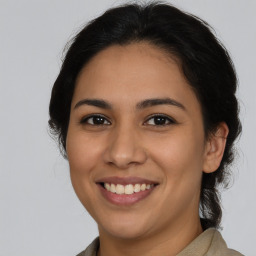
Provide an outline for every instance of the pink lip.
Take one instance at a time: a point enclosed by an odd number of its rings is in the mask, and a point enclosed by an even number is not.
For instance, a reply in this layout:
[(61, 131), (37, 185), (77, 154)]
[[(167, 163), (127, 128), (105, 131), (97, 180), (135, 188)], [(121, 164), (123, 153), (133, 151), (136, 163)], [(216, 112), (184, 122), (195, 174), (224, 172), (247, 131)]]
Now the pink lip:
[(136, 203), (148, 197), (155, 188), (155, 186), (154, 186), (150, 189), (138, 192), (139, 193), (134, 193), (129, 195), (123, 194), (122, 195), (116, 194), (106, 190), (102, 185), (98, 184), (97, 184), (101, 193), (106, 200), (113, 204), (120, 206), (128, 206)]
[(157, 182), (142, 178), (138, 177), (107, 177), (101, 179), (96, 182), (101, 193), (104, 198), (109, 202), (115, 205), (122, 206), (129, 206), (138, 202), (148, 197), (156, 187), (157, 186), (153, 186), (152, 188), (142, 191), (128, 195), (125, 194), (119, 195), (106, 190), (102, 185), (103, 183), (116, 184), (120, 184), (124, 185), (131, 184), (135, 185), (136, 184), (152, 184), (157, 185), (158, 183)]

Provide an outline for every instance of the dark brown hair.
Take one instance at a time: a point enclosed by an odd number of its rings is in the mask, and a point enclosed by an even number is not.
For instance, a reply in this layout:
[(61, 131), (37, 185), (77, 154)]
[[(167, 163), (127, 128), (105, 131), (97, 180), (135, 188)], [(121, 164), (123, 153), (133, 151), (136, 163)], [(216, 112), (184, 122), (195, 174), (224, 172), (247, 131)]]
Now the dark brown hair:
[(123, 45), (135, 42), (146, 41), (159, 47), (179, 59), (184, 75), (197, 96), (202, 108), (206, 138), (215, 130), (220, 122), (225, 122), (229, 128), (229, 133), (223, 158), (219, 167), (215, 172), (207, 174), (203, 173), (201, 189), (200, 206), (201, 221), (204, 229), (211, 227), (219, 227), (222, 213), (218, 193), (218, 185), (227, 182), (228, 172), (228, 166), (234, 159), (233, 143), (241, 131), (241, 127), (238, 115), (238, 103), (235, 95), (237, 86), (237, 79), (233, 64), (226, 49), (218, 40), (207, 23), (197, 17), (182, 11), (168, 4), (156, 3), (143, 5), (137, 4), (130, 4), (114, 8), (107, 11), (102, 15), (85, 26), (74, 38), (67, 52), (60, 72), (53, 86), (49, 110), (50, 116), (49, 125), (52, 132), (56, 135), (65, 157), (66, 140), (70, 111), (70, 107), (77, 77), (83, 66), (94, 56), (99, 52), (111, 45)]

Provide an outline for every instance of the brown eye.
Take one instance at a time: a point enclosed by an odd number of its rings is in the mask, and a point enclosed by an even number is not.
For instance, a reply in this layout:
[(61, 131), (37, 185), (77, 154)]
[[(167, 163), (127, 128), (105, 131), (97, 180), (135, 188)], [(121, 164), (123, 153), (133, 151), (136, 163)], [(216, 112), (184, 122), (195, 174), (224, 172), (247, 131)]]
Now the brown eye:
[(98, 115), (92, 115), (90, 116), (85, 118), (81, 120), (82, 125), (83, 124), (87, 124), (96, 126), (105, 125), (110, 125), (110, 123), (104, 116)]
[(164, 115), (157, 115), (150, 117), (146, 122), (147, 125), (159, 126), (163, 126), (172, 124), (176, 123), (171, 118)]

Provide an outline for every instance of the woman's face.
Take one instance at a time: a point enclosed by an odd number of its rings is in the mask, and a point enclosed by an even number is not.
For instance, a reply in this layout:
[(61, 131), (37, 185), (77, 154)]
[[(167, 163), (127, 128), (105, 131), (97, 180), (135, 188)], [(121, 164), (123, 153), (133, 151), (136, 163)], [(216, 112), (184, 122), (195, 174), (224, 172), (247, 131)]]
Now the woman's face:
[(135, 43), (125, 46), (112, 46), (102, 51), (91, 60), (83, 69), (78, 77), (71, 107), (70, 120), (67, 137), (67, 153), (70, 166), (72, 184), (79, 199), (98, 224), (100, 233), (122, 238), (136, 238), (154, 234), (198, 220), (198, 214), (201, 178), (206, 159), (205, 138), (201, 111), (199, 102), (184, 77), (177, 62), (167, 57), (163, 51), (147, 43)]

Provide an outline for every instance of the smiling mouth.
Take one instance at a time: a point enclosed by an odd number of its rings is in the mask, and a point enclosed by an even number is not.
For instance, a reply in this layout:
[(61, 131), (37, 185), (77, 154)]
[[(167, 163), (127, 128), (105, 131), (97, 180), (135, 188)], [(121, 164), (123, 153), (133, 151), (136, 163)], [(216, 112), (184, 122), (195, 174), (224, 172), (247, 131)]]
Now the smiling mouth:
[(147, 183), (139, 184), (129, 184), (125, 185), (119, 184), (101, 183), (102, 186), (108, 191), (115, 194), (121, 195), (125, 194), (126, 195), (131, 195), (135, 193), (139, 193), (139, 192), (152, 189), (155, 185), (153, 184), (145, 184)]
[(104, 199), (105, 199), (112, 204), (119, 206), (130, 206), (141, 201), (150, 196), (152, 192), (154, 192), (155, 188), (160, 184), (156, 181), (151, 180), (139, 177), (129, 176), (131, 177), (124, 177), (113, 176), (109, 177), (106, 177), (96, 180), (96, 184), (98, 187)]
[(97, 181), (96, 183), (102, 195), (106, 200), (112, 204), (119, 206), (130, 206), (148, 197), (155, 189), (158, 185), (160, 184), (146, 179), (134, 177), (128, 177), (124, 178), (118, 177), (109, 177)]

